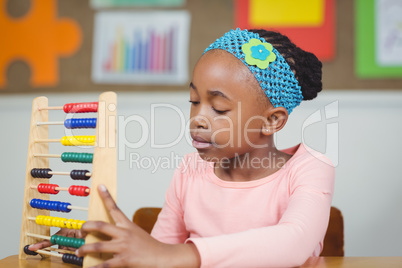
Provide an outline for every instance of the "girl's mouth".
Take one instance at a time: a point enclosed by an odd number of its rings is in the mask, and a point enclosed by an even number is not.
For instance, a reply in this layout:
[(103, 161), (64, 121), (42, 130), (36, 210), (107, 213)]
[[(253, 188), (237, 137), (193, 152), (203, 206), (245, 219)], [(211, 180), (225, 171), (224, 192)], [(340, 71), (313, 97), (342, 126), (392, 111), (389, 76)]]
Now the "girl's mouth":
[(194, 139), (192, 142), (193, 147), (195, 147), (197, 149), (202, 149), (207, 148), (212, 146), (212, 144), (208, 142), (202, 141), (198, 141)]
[(193, 147), (195, 147), (197, 149), (202, 149), (207, 148), (212, 146), (212, 143), (211, 143), (200, 137), (196, 136), (192, 137), (193, 139), (192, 143)]

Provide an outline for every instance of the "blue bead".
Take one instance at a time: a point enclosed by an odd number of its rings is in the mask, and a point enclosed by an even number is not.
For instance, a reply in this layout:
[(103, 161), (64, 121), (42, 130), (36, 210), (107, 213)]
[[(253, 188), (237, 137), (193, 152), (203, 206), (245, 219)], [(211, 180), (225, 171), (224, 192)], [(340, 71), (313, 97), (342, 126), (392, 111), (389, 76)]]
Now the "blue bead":
[(66, 208), (72, 204), (66, 202), (54, 201), (38, 199), (32, 199), (30, 202), (31, 207), (33, 208), (50, 210), (51, 211), (65, 212), (69, 212), (72, 210), (70, 209)]
[(55, 211), (59, 211), (59, 206), (60, 202), (56, 201), (50, 201), (51, 203), (51, 207), (50, 205), (51, 209), (51, 210)]
[(68, 203), (62, 202), (60, 207), (60, 211), (65, 212), (69, 212), (72, 210), (70, 209), (66, 208), (72, 204)]
[(64, 123), (64, 126), (69, 129), (82, 128), (96, 128), (96, 124), (97, 120), (96, 118), (80, 118), (76, 119), (66, 119)]
[(30, 203), (31, 207), (35, 208), (39, 207), (37, 205), (37, 200), (36, 199), (32, 199)]
[(36, 203), (38, 209), (44, 209), (46, 204), (45, 202), (42, 201), (44, 200), (38, 199)]
[(72, 127), (72, 120), (70, 119), (66, 119), (64, 123), (64, 125), (67, 129), (71, 129)]

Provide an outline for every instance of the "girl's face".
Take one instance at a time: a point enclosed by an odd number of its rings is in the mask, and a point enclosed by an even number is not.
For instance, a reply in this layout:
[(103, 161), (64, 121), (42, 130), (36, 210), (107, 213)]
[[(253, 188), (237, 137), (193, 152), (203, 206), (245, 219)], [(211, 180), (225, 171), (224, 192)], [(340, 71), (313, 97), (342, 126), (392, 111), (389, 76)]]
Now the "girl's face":
[(257, 90), (261, 90), (260, 86), (247, 67), (240, 61), (228, 52), (221, 50), (212, 50), (203, 55), (194, 68), (192, 81), (190, 85), (191, 118), (190, 133), (193, 139), (193, 145), (204, 160), (216, 162), (226, 158), (231, 159), (267, 145), (266, 135), (262, 135), (262, 129), (266, 120), (263, 115), (266, 110), (272, 108), (272, 105), (263, 105), (261, 101), (257, 100)]

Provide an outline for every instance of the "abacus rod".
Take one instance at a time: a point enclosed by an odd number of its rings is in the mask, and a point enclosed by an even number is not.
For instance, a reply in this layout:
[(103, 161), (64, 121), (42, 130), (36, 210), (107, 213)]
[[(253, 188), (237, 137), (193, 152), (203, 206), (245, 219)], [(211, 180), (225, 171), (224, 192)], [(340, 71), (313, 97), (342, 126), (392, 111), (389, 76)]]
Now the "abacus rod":
[[(49, 171), (48, 174), (53, 175), (65, 175), (69, 176), (70, 174), (70, 172), (63, 172), (53, 171)], [(92, 173), (91, 172), (87, 172), (86, 174), (85, 172), (85, 176), (90, 177), (92, 176)]]
[(61, 139), (38, 139), (33, 141), (36, 143), (44, 143), (57, 142), (61, 142)]
[(54, 171), (49, 171), (48, 174), (53, 175), (68, 175), (66, 176), (70, 175), (70, 172), (66, 172)]
[[(55, 187), (55, 190), (60, 191), (69, 191), (69, 188), (63, 187)], [(89, 193), (90, 191), (90, 189), (85, 189), (85, 193)]]
[(70, 205), (66, 207), (68, 208), (66, 209), (77, 210), (88, 211), (88, 208), (87, 207), (83, 207)]
[(64, 125), (64, 122), (62, 121), (56, 121), (52, 122), (37, 122), (36, 124), (37, 126), (44, 125)]
[(32, 156), (37, 157), (41, 157), (56, 158), (61, 158), (61, 155), (53, 154), (35, 154)]
[(37, 238), (42, 239), (49, 240), (52, 238), (49, 236), (40, 235), (31, 233), (26, 233), (26, 236)]
[(63, 106), (50, 106), (46, 107), (38, 108), (39, 111), (44, 110), (63, 110)]
[(37, 253), (46, 255), (58, 257), (62, 258), (63, 254), (55, 253), (44, 250), (39, 250), (41, 249), (34, 251), (37, 252)]
[(51, 247), (46, 247), (48, 248), (43, 248), (43, 250), (54, 251), (61, 253), (74, 254), (74, 252), (73, 251), (60, 249), (55, 248)]
[(73, 210), (77, 210), (88, 211), (88, 208), (84, 207), (82, 207), (70, 205), (71, 206), (67, 206), (67, 208)]
[(65, 187), (55, 187), (55, 190), (58, 191), (68, 191), (69, 189)]
[[(55, 187), (54, 189), (58, 191), (69, 191), (69, 188), (63, 187)], [(39, 187), (35, 185), (31, 185), (30, 188), (32, 189), (36, 189)], [(89, 193), (90, 191), (90, 189), (86, 189), (85, 192), (85, 193)]]

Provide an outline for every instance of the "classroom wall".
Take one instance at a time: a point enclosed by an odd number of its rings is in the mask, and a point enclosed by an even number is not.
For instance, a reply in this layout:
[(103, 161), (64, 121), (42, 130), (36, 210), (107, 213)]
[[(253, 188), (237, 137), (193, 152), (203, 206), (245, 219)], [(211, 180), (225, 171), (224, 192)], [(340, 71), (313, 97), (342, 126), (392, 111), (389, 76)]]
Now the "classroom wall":
[[(345, 223), (345, 256), (401, 256), (402, 224), (402, 215), (400, 211), (402, 182), (400, 172), (400, 155), (402, 144), (399, 140), (402, 132), (402, 91), (323, 91), (316, 100), (303, 103), (300, 107), (296, 108), (287, 125), (276, 137), (277, 147), (282, 148), (290, 147), (302, 141), (313, 148), (327, 154), (336, 166), (336, 180), (333, 204), (343, 212)], [(168, 186), (174, 169), (174, 163), (169, 165), (166, 160), (176, 158), (194, 150), (183, 138), (176, 144), (168, 148), (151, 148), (150, 134), (145, 144), (139, 148), (127, 148), (120, 143), (126, 139), (126, 144), (138, 142), (142, 136), (140, 121), (144, 126), (148, 125), (150, 132), (152, 105), (160, 105), (154, 109), (155, 145), (167, 144), (174, 141), (181, 134), (181, 113), (187, 121), (189, 114), (188, 92), (177, 92), (168, 94), (161, 92), (118, 93), (119, 137), (120, 144), (118, 166), (118, 204), (130, 219), (136, 209), (146, 206), (163, 206), (164, 193)], [(1, 172), (0, 187), (0, 210), (2, 217), (0, 224), (1, 230), (0, 259), (18, 253), (24, 183), (30, 116), (32, 99), (41, 94), (26, 94), (24, 95), (8, 95), (0, 97), (0, 121), (2, 125), (0, 135), (0, 168)], [(97, 98), (97, 94), (91, 93), (80, 94), (47, 94), (51, 105), (61, 105), (68, 101), (90, 101)], [(164, 162), (164, 166), (156, 169), (144, 160), (143, 168), (137, 169), (136, 162), (137, 156), (147, 159), (159, 159)], [(62, 164), (60, 160), (52, 159), (50, 164), (54, 170), (69, 171), (75, 165)], [(65, 134), (62, 127), (52, 126), (50, 132), (51, 139)], [(49, 149), (53, 153), (59, 153), (64, 150), (60, 144), (52, 144)], [(85, 205), (85, 201), (79, 197), (69, 198), (72, 203), (78, 205)], [(53, 180), (61, 185), (68, 185), (67, 178), (59, 176)], [(52, 112), (49, 119), (59, 121), (63, 112)], [(133, 163), (130, 167), (130, 154)], [(85, 214), (76, 218), (85, 218)]]

